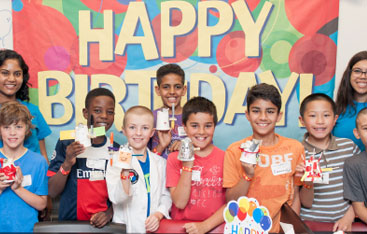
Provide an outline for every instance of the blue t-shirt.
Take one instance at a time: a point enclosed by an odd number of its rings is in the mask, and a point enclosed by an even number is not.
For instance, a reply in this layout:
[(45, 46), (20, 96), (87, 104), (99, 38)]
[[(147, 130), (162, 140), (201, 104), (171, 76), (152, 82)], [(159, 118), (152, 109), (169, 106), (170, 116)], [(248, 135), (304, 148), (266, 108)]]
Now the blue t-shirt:
[[(38, 221), (38, 211), (29, 205), (17, 195), (13, 191), (10, 187), (9, 187), (4, 190), (0, 196), (0, 232), (32, 232), (34, 224)], [(37, 153), (27, 150), (27, 152), (20, 158), (14, 162), (15, 166), (20, 166), (23, 176), (24, 176), (23, 183), (27, 181), (30, 182), (23, 187), (36, 195), (48, 195), (48, 179), (46, 175), (48, 166), (44, 157)], [(1, 152), (0, 153), (0, 158), (6, 158)]]
[(139, 160), (138, 160), (142, 169), (144, 176), (146, 186), (147, 190), (148, 203), (147, 206), (147, 217), (149, 216), (150, 212), (150, 164), (149, 155), (147, 151), (147, 155), (146, 160), (147, 161), (143, 162)]
[(354, 111), (353, 113), (353, 108), (350, 106), (348, 106), (345, 113), (340, 115), (333, 130), (333, 135), (337, 137), (348, 138), (354, 141), (355, 144), (357, 144), (361, 151), (365, 151), (365, 147), (360, 139), (355, 138), (354, 134), (353, 133), (353, 129), (357, 127), (355, 123), (356, 117), (359, 111), (365, 107), (367, 107), (367, 103), (362, 103), (354, 102), (356, 109), (355, 113)]
[[(31, 103), (19, 100), (16, 100), (27, 107), (31, 115), (33, 116), (32, 123), (34, 125), (34, 129), (31, 129), (32, 135), (25, 139), (24, 143), (24, 147), (25, 147), (34, 152), (41, 153), (40, 151), (39, 140), (41, 140), (51, 134), (51, 130), (48, 125), (43, 116), (39, 110), (39, 108)], [(3, 147), (3, 143), (0, 139), (0, 148)]]
[[(105, 171), (107, 166), (108, 160), (88, 160), (88, 158), (76, 158), (76, 162), (72, 167), (67, 179), (65, 186), (60, 198), (59, 220), (89, 220), (93, 214), (107, 210), (110, 205), (105, 177)], [(56, 147), (51, 160), (47, 174), (50, 177), (56, 174), (65, 160), (67, 146), (75, 140), (58, 140)], [(102, 144), (98, 145), (93, 144), (92, 147), (88, 147), (85, 152), (89, 150), (90, 154), (88, 154), (91, 158), (95, 156), (99, 157), (103, 154), (108, 155), (108, 151), (107, 147), (109, 143), (106, 137)], [(93, 177), (93, 173), (103, 175), (97, 179)], [(118, 144), (114, 142), (114, 147), (119, 148)]]

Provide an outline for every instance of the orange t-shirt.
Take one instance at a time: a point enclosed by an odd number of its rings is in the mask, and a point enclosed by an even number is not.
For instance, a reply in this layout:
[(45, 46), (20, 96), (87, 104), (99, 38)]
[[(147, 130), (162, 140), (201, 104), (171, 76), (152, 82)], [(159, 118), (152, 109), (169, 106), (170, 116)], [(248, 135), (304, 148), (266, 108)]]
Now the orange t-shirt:
[[(270, 146), (260, 146), (259, 160), (255, 169), (255, 173), (247, 194), (243, 194), (248, 197), (252, 197), (257, 199), (260, 205), (265, 206), (269, 211), (273, 221), (271, 232), (279, 232), (280, 228), (279, 224), (280, 220), (280, 210), (282, 205), (286, 202), (291, 205), (293, 200), (294, 190), (295, 185), (301, 185), (300, 177), (295, 177), (295, 169), (298, 164), (302, 162), (304, 153), (304, 148), (302, 144), (296, 140), (280, 136), (276, 134), (278, 138), (277, 144)], [(252, 140), (252, 136), (251, 136), (230, 145), (225, 152), (223, 182), (223, 187), (228, 188), (234, 187), (240, 180), (244, 171), (243, 170), (240, 159), (241, 155), (240, 145), (248, 140)], [(290, 160), (291, 172), (287, 173), (281, 170), (282, 166), (288, 161)]]

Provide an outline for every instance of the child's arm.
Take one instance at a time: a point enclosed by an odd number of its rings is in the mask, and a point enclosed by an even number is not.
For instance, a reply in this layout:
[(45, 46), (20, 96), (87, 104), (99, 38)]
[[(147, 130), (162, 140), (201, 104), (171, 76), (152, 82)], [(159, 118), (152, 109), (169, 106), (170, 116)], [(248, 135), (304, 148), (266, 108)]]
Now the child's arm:
[(367, 223), (367, 209), (364, 204), (364, 202), (352, 202), (352, 205), (356, 216), (358, 216), (363, 222)]
[(155, 232), (159, 227), (160, 221), (164, 216), (163, 214), (159, 212), (155, 212), (146, 219), (145, 224), (145, 228), (147, 232)]
[[(65, 160), (61, 166), (64, 171), (70, 171), (72, 167), (76, 162), (76, 156), (84, 152), (85, 149), (83, 145), (78, 142), (74, 142), (67, 146), (66, 151), (66, 155)], [(69, 175), (63, 175), (59, 170), (56, 174), (49, 178), (49, 183), (48, 181), (49, 189), (48, 189), (50, 197), (55, 197), (59, 195), (64, 189), (68, 176)]]
[(299, 190), (299, 186), (295, 185), (294, 188), (294, 196), (292, 204), (292, 206), (291, 206), (294, 211), (299, 215), (300, 214), (300, 210), (301, 206)]
[[(172, 200), (175, 205), (178, 209), (184, 209), (186, 206), (190, 198), (191, 188), (192, 175), (192, 171), (184, 170), (183, 169), (177, 185), (176, 187), (171, 187), (170, 190)], [(183, 167), (188, 168), (192, 168), (194, 164), (194, 161), (189, 161), (187, 162), (182, 162)]]
[(192, 233), (206, 233), (208, 232), (217, 226), (224, 222), (223, 215), (223, 211), (226, 205), (224, 205), (218, 209), (214, 214), (207, 219), (201, 222), (186, 223), (184, 226), (184, 229), (185, 227), (187, 233), (191, 234)]
[(45, 140), (46, 139), (41, 139), (40, 141), (39, 139), (40, 152), (42, 156), (43, 154), (43, 156), (46, 160), (48, 165), (49, 163), (49, 162), (46, 149)]
[(95, 214), (92, 215), (90, 220), (90, 224), (98, 228), (102, 228), (103, 227), (108, 223), (111, 221), (113, 214), (113, 209), (112, 205), (105, 211), (99, 212)]
[(8, 180), (7, 179), (7, 175), (6, 177), (4, 173), (0, 173), (0, 196), (1, 194), (5, 189), (11, 185), (10, 183), (6, 183), (2, 181)]
[(126, 176), (126, 178), (129, 174), (129, 170), (122, 170), (118, 168), (109, 165), (107, 166), (106, 177), (106, 181), (108, 192), (109, 200), (114, 204), (121, 204), (125, 202), (126, 202), (129, 197), (130, 193), (130, 182), (129, 178), (124, 179), (121, 179), (121, 176)]
[(247, 180), (246, 181), (245, 176), (242, 176), (238, 183), (234, 186), (230, 188), (227, 188), (226, 193), (226, 198), (227, 202), (232, 200), (236, 200), (241, 196), (246, 196), (248, 192), (251, 182), (252, 178), (254, 177), (255, 169), (256, 165), (254, 165), (246, 163), (241, 162), (244, 171), (247, 178)]
[(46, 208), (47, 202), (47, 196), (40, 196), (33, 193), (22, 187), (21, 185), (23, 178), (23, 176), (20, 167), (17, 167), (16, 172), (16, 178), (15, 180), (11, 186), (11, 188), (14, 192), (16, 194), (27, 203), (27, 204), (40, 211)]
[(333, 232), (340, 231), (352, 231), (352, 224), (354, 220), (355, 216), (354, 209), (353, 211), (353, 206), (351, 205), (343, 217), (336, 222), (333, 227)]
[(157, 152), (157, 153), (162, 154), (162, 153), (169, 145), (171, 141), (171, 132), (170, 130), (168, 131), (157, 131), (157, 134), (159, 141), (158, 145), (155, 148)]
[(314, 193), (313, 182), (305, 182), (305, 185), (300, 188), (300, 200), (303, 207), (310, 208), (312, 207), (314, 197)]
[[(304, 182), (304, 186), (300, 188), (300, 201), (302, 206), (307, 208), (311, 208), (313, 203), (314, 197), (314, 193), (313, 182), (311, 181), (306, 181), (308, 182)], [(305, 166), (303, 162), (296, 166), (296, 172), (295, 176), (298, 177), (302, 177), (304, 174), (305, 170)]]
[(179, 151), (181, 144), (181, 140), (176, 140), (174, 141), (173, 141), (169, 149), (170, 152)]

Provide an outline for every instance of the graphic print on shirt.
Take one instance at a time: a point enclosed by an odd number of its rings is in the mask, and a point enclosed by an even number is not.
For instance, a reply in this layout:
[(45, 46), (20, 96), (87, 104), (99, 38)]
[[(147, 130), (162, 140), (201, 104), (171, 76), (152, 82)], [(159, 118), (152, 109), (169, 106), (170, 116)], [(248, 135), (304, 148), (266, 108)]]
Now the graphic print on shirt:
[(222, 188), (223, 180), (222, 176), (220, 172), (220, 168), (216, 165), (214, 165), (208, 170), (203, 170), (204, 166), (193, 166), (192, 171), (193, 169), (193, 177), (191, 185), (192, 185), (190, 205), (195, 206), (202, 208), (208, 207), (207, 201), (212, 199), (217, 198), (222, 196)]

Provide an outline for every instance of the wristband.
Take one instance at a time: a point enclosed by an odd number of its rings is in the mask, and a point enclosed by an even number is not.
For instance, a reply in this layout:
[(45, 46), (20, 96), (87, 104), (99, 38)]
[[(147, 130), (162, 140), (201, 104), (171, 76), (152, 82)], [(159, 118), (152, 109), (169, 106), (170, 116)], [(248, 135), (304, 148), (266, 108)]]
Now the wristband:
[(245, 180), (249, 182), (252, 181), (252, 178), (248, 177), (244, 172), (242, 175)]
[(153, 148), (153, 153), (158, 154), (156, 155), (160, 155), (162, 154), (158, 152), (156, 148)]
[(183, 171), (192, 172), (192, 168), (183, 166), (182, 169)]
[(71, 170), (65, 171), (61, 165), (59, 171), (60, 171), (62, 175), (68, 175), (69, 174)]
[(307, 189), (310, 189), (314, 186), (312, 185), (308, 185), (305, 183), (303, 183), (303, 187)]
[(121, 175), (121, 179), (124, 180), (128, 179), (130, 177), (128, 176)]

